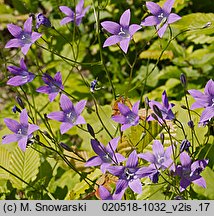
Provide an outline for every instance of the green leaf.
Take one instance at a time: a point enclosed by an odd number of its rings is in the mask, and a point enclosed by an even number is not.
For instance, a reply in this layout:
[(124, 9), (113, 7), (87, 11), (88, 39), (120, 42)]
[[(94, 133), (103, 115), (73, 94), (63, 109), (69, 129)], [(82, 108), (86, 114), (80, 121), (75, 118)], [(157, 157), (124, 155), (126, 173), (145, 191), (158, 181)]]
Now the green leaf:
[[(11, 172), (25, 181), (29, 183), (32, 180), (36, 177), (39, 171), (40, 161), (39, 153), (36, 151), (30, 148), (27, 148), (27, 149), (24, 153), (18, 146), (11, 156), (10, 169), (9, 169)], [(14, 187), (21, 189), (25, 188), (27, 185), (23, 182), (17, 178), (13, 175), (10, 174), (10, 179)]]
[[(0, 165), (5, 168), (8, 169), (9, 169), (11, 155), (9, 151), (3, 147), (0, 147)], [(9, 173), (4, 170), (1, 167), (0, 170), (0, 179), (8, 179), (9, 177)]]

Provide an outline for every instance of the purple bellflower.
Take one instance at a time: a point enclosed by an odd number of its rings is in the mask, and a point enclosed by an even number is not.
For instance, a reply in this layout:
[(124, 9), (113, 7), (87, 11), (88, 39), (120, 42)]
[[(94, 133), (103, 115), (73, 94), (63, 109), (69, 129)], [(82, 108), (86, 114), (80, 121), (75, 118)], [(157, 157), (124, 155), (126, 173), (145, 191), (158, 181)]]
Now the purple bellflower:
[(21, 150), (24, 151), (26, 150), (27, 143), (30, 138), (32, 138), (32, 136), (33, 132), (34, 132), (40, 128), (37, 125), (31, 124), (28, 123), (28, 115), (26, 109), (24, 109), (21, 111), (20, 118), (20, 123), (15, 120), (9, 118), (5, 118), (4, 121), (6, 125), (14, 134), (10, 134), (3, 137), (2, 144), (7, 144), (13, 142), (17, 142), (18, 140), (18, 144)]
[(112, 118), (114, 121), (119, 123), (122, 124), (121, 130), (123, 131), (129, 128), (129, 127), (137, 125), (139, 122), (139, 118), (138, 113), (140, 101), (137, 101), (133, 106), (131, 111), (129, 108), (129, 107), (121, 103), (118, 103), (118, 107), (121, 114), (122, 115), (118, 115), (112, 116)]
[(115, 195), (117, 194), (113, 194), (113, 196), (104, 186), (100, 185), (99, 190), (98, 188), (100, 198), (103, 200), (119, 200), (121, 199), (123, 194), (122, 193)]
[(153, 172), (150, 176), (150, 178), (153, 182), (157, 182), (158, 180), (158, 176), (159, 170), (164, 170), (168, 168), (170, 169), (168, 170), (175, 170), (175, 167), (172, 159), (171, 158), (172, 152), (172, 148), (171, 146), (166, 149), (166, 151), (165, 152), (162, 144), (161, 144), (159, 140), (154, 140), (153, 147), (152, 145), (153, 153), (147, 152), (138, 154), (138, 157), (143, 159), (151, 163), (149, 166), (149, 167), (154, 169), (154, 174)]
[[(154, 101), (153, 100), (149, 101), (149, 105), (152, 110), (154, 110), (153, 106), (156, 105), (160, 111), (162, 116), (162, 118), (161, 118), (158, 116), (157, 115), (158, 121), (159, 123), (163, 123), (163, 120), (173, 120), (175, 117), (171, 109), (174, 105), (175, 104), (170, 103), (169, 105), (168, 98), (165, 90), (162, 94), (162, 105), (160, 102)], [(150, 121), (155, 119), (150, 115), (147, 119), (147, 121)]]
[(89, 6), (85, 8), (84, 7), (84, 0), (80, 0), (78, 4), (76, 5), (75, 12), (72, 11), (69, 7), (65, 6), (60, 6), (59, 9), (67, 16), (61, 20), (60, 24), (63, 25), (69, 22), (75, 22), (75, 23), (78, 27), (82, 21), (82, 19), (85, 15), (85, 13), (89, 10), (90, 6)]
[(142, 168), (138, 167), (138, 159), (137, 152), (134, 150), (129, 156), (126, 162), (126, 166), (112, 166), (108, 168), (108, 171), (112, 174), (119, 177), (119, 180), (117, 181), (115, 193), (116, 195), (123, 194), (128, 186), (135, 192), (139, 194), (143, 193), (142, 192), (142, 189), (141, 178), (151, 175), (154, 171), (154, 169), (153, 168), (143, 167)]
[(36, 91), (42, 93), (48, 94), (50, 102), (52, 102), (56, 97), (59, 92), (64, 89), (63, 85), (62, 84), (62, 77), (60, 72), (57, 72), (53, 78), (48, 74), (44, 74), (42, 80), (43, 78), (43, 80), (47, 86), (43, 86), (39, 87)]
[(202, 113), (200, 119), (200, 123), (204, 124), (212, 118), (214, 117), (214, 82), (211, 78), (207, 83), (204, 90), (204, 93), (200, 92), (202, 91), (195, 90), (191, 90), (187, 91), (191, 94), (191, 96), (197, 101), (192, 104), (191, 109), (202, 108), (202, 107), (205, 108)]
[(37, 30), (41, 25), (44, 25), (46, 27), (51, 27), (51, 24), (50, 20), (41, 13), (39, 13), (36, 17), (36, 26)]
[(109, 21), (105, 21), (101, 23), (102, 27), (107, 31), (113, 35), (106, 39), (103, 46), (104, 47), (110, 46), (115, 44), (120, 43), (120, 46), (124, 53), (127, 53), (128, 48), (130, 40), (131, 40), (134, 33), (141, 29), (141, 26), (136, 24), (129, 25), (130, 21), (130, 15), (131, 17), (130, 9), (128, 9), (121, 15), (119, 24), (115, 22)]
[(160, 38), (162, 38), (169, 24), (173, 23), (181, 19), (181, 17), (174, 13), (171, 13), (172, 7), (174, 3), (174, 0), (167, 0), (164, 4), (162, 8), (157, 4), (153, 2), (146, 2), (146, 6), (150, 11), (153, 15), (154, 16), (148, 16), (145, 20), (141, 22), (141, 25), (146, 26), (154, 26), (155, 24), (157, 32)]
[(26, 55), (31, 45), (43, 35), (41, 34), (36, 32), (32, 32), (32, 17), (30, 17), (25, 21), (24, 25), (24, 29), (22, 31), (22, 28), (16, 25), (12, 24), (8, 24), (7, 27), (9, 31), (15, 38), (9, 40), (5, 46), (5, 48), (20, 47), (23, 54)]
[(62, 109), (62, 111), (53, 112), (47, 115), (48, 118), (61, 122), (62, 122), (60, 129), (61, 134), (63, 134), (65, 133), (75, 125), (81, 124), (85, 124), (86, 123), (84, 118), (80, 115), (85, 107), (86, 103), (86, 100), (82, 100), (78, 102), (74, 107), (73, 103), (70, 100), (66, 95), (62, 94), (60, 98), (60, 105)]
[(118, 164), (126, 159), (125, 158), (125, 157), (118, 153), (115, 153), (120, 137), (119, 137), (111, 140), (106, 147), (101, 143), (96, 140), (92, 139), (91, 142), (92, 147), (94, 151), (98, 156), (95, 156), (91, 158), (87, 161), (85, 165), (86, 167), (91, 166), (97, 166), (101, 165), (100, 168), (103, 173), (105, 173), (108, 168), (113, 164)]
[(177, 166), (175, 174), (181, 177), (180, 184), (180, 190), (181, 192), (185, 190), (191, 183), (191, 182), (205, 188), (206, 187), (206, 183), (204, 179), (200, 174), (208, 164), (208, 160), (198, 160), (192, 163), (191, 160), (190, 156), (185, 152), (182, 152), (180, 155), (180, 159), (181, 165), (179, 165)]
[(35, 77), (36, 76), (32, 73), (30, 71), (29, 73), (27, 68), (23, 58), (20, 61), (20, 68), (15, 66), (8, 66), (7, 69), (15, 76), (11, 78), (7, 81), (7, 84), (13, 86), (20, 86), (32, 81)]

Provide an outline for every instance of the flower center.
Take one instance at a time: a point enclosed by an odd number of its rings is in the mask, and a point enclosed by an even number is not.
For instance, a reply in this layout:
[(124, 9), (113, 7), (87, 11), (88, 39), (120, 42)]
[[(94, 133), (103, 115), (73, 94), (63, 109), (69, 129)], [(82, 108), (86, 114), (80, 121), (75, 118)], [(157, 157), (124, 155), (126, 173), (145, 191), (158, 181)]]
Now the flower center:
[(19, 131), (18, 129), (17, 134), (23, 135), (27, 135), (27, 128), (19, 128)]
[(130, 36), (128, 29), (123, 29), (123, 27), (121, 27), (120, 29), (120, 33), (119, 31), (118, 35), (124, 37), (125, 38), (129, 38)]
[(113, 162), (112, 161), (111, 157), (109, 153), (106, 153), (102, 158), (104, 162), (109, 163)]
[(21, 38), (20, 38), (23, 42), (24, 43), (26, 44), (31, 43), (31, 36), (27, 33), (22, 33)]
[(212, 105), (210, 106), (214, 106), (214, 98), (212, 98)]
[(67, 113), (66, 116), (69, 121), (70, 122), (74, 123), (76, 121), (77, 117), (77, 116), (75, 112), (69, 112), (71, 113)]
[(158, 164), (162, 164), (165, 160), (166, 159), (162, 156), (158, 155), (158, 156), (157, 160)]
[(164, 13), (162, 13), (158, 15), (158, 19), (161, 20), (164, 18)]
[(136, 124), (135, 123), (135, 120), (137, 116), (135, 113), (131, 112), (129, 112), (126, 117), (127, 123), (128, 123), (132, 125)]
[(131, 169), (126, 168), (124, 172), (125, 176), (128, 181), (130, 181), (134, 179), (135, 179), (135, 173), (133, 173), (129, 170)]
[(185, 178), (189, 178), (190, 176), (191, 170), (188, 168), (183, 168), (183, 169), (182, 173)]

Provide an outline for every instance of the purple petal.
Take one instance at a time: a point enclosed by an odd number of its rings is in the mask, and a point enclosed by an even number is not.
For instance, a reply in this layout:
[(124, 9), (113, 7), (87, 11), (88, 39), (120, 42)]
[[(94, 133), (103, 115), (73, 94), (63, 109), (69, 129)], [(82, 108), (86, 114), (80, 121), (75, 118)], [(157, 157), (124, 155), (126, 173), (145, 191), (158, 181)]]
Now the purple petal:
[(68, 23), (69, 22), (73, 21), (73, 18), (67, 17), (64, 18), (60, 21), (60, 25), (63, 25)]
[(121, 15), (120, 20), (120, 25), (123, 27), (128, 27), (130, 22), (130, 9), (128, 9)]
[(137, 167), (138, 163), (138, 158), (136, 150), (134, 150), (129, 156), (127, 160), (126, 165), (128, 167), (134, 168)]
[(7, 144), (12, 142), (16, 142), (16, 141), (20, 140), (20, 136), (16, 134), (8, 134), (10, 135), (6, 135), (2, 140), (2, 144)]
[(20, 124), (15, 120), (9, 118), (5, 118), (4, 121), (6, 125), (12, 132), (17, 133), (20, 128)]
[(129, 114), (130, 110), (129, 107), (121, 103), (118, 103), (118, 107), (121, 114), (126, 116), (128, 112)]
[(174, 5), (174, 0), (168, 0), (164, 3), (163, 8), (164, 12), (166, 12), (166, 14), (170, 14), (170, 13), (172, 9), (173, 3)]
[(13, 86), (20, 86), (27, 83), (28, 81), (28, 77), (24, 76), (17, 76), (13, 77), (7, 81), (7, 84)]
[(99, 195), (102, 200), (112, 200), (112, 196), (108, 190), (103, 186), (101, 185), (99, 188)]
[(80, 0), (78, 4), (76, 6), (76, 13), (81, 14), (84, 6), (84, 0)]
[(37, 40), (42, 36), (42, 34), (35, 32), (33, 32), (31, 36), (32, 42), (33, 43)]
[(20, 67), (12, 66), (8, 66), (7, 68), (12, 74), (17, 75), (22, 75), (22, 69), (18, 68)]
[(156, 162), (156, 158), (155, 157), (152, 153), (148, 152), (144, 153), (138, 154), (138, 157), (152, 163), (155, 163)]
[(132, 126), (131, 124), (124, 124), (123, 126), (122, 124), (121, 131), (124, 131)]
[(131, 38), (126, 38), (128, 39), (122, 39), (124, 40), (120, 41), (120, 46), (124, 53), (127, 53), (129, 45), (130, 39)]
[(141, 24), (141, 25), (146, 26), (153, 26), (159, 24), (160, 22), (156, 16), (149, 16), (145, 18), (146, 19), (142, 21)]
[(123, 174), (125, 168), (123, 167), (125, 166), (112, 166), (108, 168), (108, 171), (112, 174), (116, 176), (119, 176)]
[(214, 95), (214, 82), (211, 78), (207, 83), (204, 90), (205, 94), (209, 95), (213, 97)]
[(25, 55), (26, 55), (32, 44), (25, 44), (21, 49), (22, 53)]
[(21, 150), (25, 152), (26, 150), (27, 143), (28, 137), (26, 136), (24, 137), (20, 140), (19, 139), (18, 144)]
[(77, 103), (76, 104), (74, 107), (74, 109), (77, 115), (80, 115), (85, 107), (87, 102), (86, 100), (82, 100)]
[(58, 83), (62, 83), (62, 76), (60, 72), (57, 72), (54, 77), (54, 80)]
[(94, 156), (88, 160), (85, 164), (85, 168), (86, 167), (98, 166), (102, 164), (102, 162), (101, 158), (97, 156)]
[(115, 194), (116, 194), (120, 193), (128, 187), (128, 182), (126, 180), (120, 179), (119, 179), (117, 183), (116, 188)]
[(29, 33), (33, 32), (32, 31), (32, 17), (30, 17), (25, 21), (24, 26), (24, 32)]
[(203, 171), (207, 165), (209, 161), (210, 160), (198, 160), (194, 162), (193, 162), (191, 166), (191, 171), (193, 172), (199, 168), (201, 168)]
[(166, 158), (170, 158), (173, 152), (172, 149), (174, 147), (170, 146), (166, 149), (164, 156), (165, 155)]
[(152, 2), (146, 2), (146, 6), (150, 11), (153, 15), (158, 16), (162, 11), (161, 7), (157, 4)]
[(164, 154), (164, 150), (163, 146), (160, 142), (159, 140), (154, 140), (153, 147), (152, 145), (153, 152), (156, 158), (160, 157), (158, 156), (163, 156)]
[(101, 172), (104, 174), (105, 174), (108, 169), (111, 165), (111, 163), (102, 163), (100, 167)]
[(164, 107), (168, 108), (169, 106), (168, 99), (165, 89), (164, 92), (162, 94), (162, 102), (164, 106)]
[(27, 110), (25, 109), (23, 109), (20, 115), (20, 121), (21, 125), (26, 126), (24, 127), (28, 127), (29, 123), (28, 125), (28, 117)]
[(83, 124), (87, 124), (86, 123), (85, 119), (81, 116), (78, 116), (75, 122), (75, 125)]
[(132, 109), (132, 113), (133, 112), (137, 115), (138, 115), (139, 105), (140, 105), (140, 101), (138, 101), (133, 105)]
[(182, 178), (180, 182), (180, 190), (181, 192), (185, 190), (191, 183), (188, 179)]
[(181, 17), (174, 13), (171, 13), (168, 18), (167, 20), (168, 24), (170, 24), (175, 22), (181, 19)]
[(113, 35), (111, 36), (105, 40), (104, 45), (103, 43), (103, 47), (105, 47), (113, 45), (118, 43), (123, 40), (123, 37), (117, 35)]
[(82, 12), (82, 16), (84, 16), (86, 12), (90, 9), (90, 6), (87, 6)]
[(73, 104), (69, 98), (69, 97), (64, 94), (62, 94), (60, 98), (60, 105), (63, 111), (65, 111), (67, 113), (74, 111), (74, 107)]
[(214, 106), (210, 106), (210, 107), (205, 108), (203, 112), (202, 113), (202, 114), (200, 118), (200, 123), (206, 122), (207, 121), (214, 117)]
[(191, 158), (190, 157), (186, 152), (182, 152), (180, 155), (180, 161), (183, 167), (184, 166), (187, 167), (185, 166), (190, 166), (191, 162)]
[(51, 102), (55, 99), (58, 94), (58, 92), (53, 92), (55, 93), (50, 93), (49, 96), (50, 103)]
[(115, 153), (114, 157), (113, 155), (114, 162), (115, 160), (118, 164), (119, 163), (126, 160), (126, 158), (122, 155), (118, 153)]
[(202, 177), (199, 178), (193, 181), (192, 182), (204, 188), (206, 188), (206, 182), (204, 178)]
[(63, 122), (65, 120), (65, 116), (64, 112), (60, 111), (56, 111), (58, 112), (52, 112), (46, 116), (49, 118), (60, 122)]
[(65, 133), (73, 127), (74, 125), (70, 123), (64, 122), (60, 125), (60, 130), (61, 134), (64, 134)]
[(15, 37), (19, 37), (19, 36), (22, 32), (22, 28), (16, 25), (12, 24), (8, 24), (7, 27), (10, 33)]
[(157, 32), (160, 38), (162, 38), (168, 26), (168, 23), (165, 23)]
[(131, 38), (134, 34), (136, 32), (142, 28), (141, 26), (136, 24), (133, 24), (129, 26), (129, 30), (130, 36)]
[(110, 152), (114, 152), (116, 150), (118, 143), (120, 139), (120, 137), (118, 137), (113, 139), (108, 143), (108, 145), (106, 147), (107, 151)]
[(49, 94), (50, 92), (50, 87), (48, 86), (42, 86), (38, 88), (37, 87), (36, 91), (42, 93)]
[(120, 115), (115, 115), (117, 116), (112, 116), (112, 120), (121, 124), (124, 124), (126, 122), (126, 118), (124, 116)]
[(32, 134), (33, 132), (39, 130), (39, 126), (38, 126), (34, 124), (29, 124), (28, 129), (28, 135)]
[(142, 186), (141, 182), (139, 178), (135, 179), (131, 181), (130, 180), (128, 184), (131, 189), (136, 193), (141, 194), (142, 192)]
[(10, 40), (9, 40), (5, 46), (5, 48), (11, 48), (16, 47), (14, 48), (21, 47), (23, 45), (22, 41), (19, 39), (15, 38)]
[(24, 58), (21, 58), (20, 63), (20, 68), (24, 70), (24, 71), (28, 71), (27, 67), (24, 61)]
[(147, 177), (157, 172), (157, 170), (154, 166), (150, 166), (155, 164), (152, 164), (148, 167), (141, 167), (135, 174), (140, 178)]
[(75, 24), (78, 26), (81, 24), (83, 16), (78, 16), (77, 18), (76, 16)]
[(96, 154), (101, 156), (105, 154), (104, 152), (105, 148), (102, 143), (100, 143), (96, 140), (92, 139), (91, 141), (91, 145), (93, 149)]
[(69, 7), (65, 6), (60, 6), (59, 8), (64, 14), (68, 16), (73, 17), (74, 13)]
[(112, 34), (117, 35), (120, 31), (121, 26), (117, 23), (115, 22), (109, 21), (105, 21), (101, 23), (101, 26), (107, 31)]

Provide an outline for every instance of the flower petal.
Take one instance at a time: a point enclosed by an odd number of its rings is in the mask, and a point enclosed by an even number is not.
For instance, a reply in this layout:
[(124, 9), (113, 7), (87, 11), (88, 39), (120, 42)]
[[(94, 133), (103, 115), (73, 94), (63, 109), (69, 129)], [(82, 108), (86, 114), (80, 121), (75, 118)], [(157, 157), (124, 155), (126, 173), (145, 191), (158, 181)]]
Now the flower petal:
[(29, 44), (25, 44), (21, 49), (22, 53), (25, 55), (26, 55), (32, 44), (31, 43)]
[(92, 139), (91, 142), (91, 144), (92, 148), (97, 155), (101, 156), (105, 155), (105, 148), (102, 143), (101, 143), (96, 140)]
[(25, 136), (23, 138), (18, 141), (18, 144), (21, 150), (25, 152), (26, 150), (27, 142), (28, 138), (29, 137)]
[(61, 11), (62, 12), (66, 15), (72, 17), (74, 16), (74, 13), (69, 7), (65, 6), (60, 6), (59, 8)]
[(87, 102), (86, 100), (82, 100), (77, 103), (76, 104), (74, 107), (74, 109), (77, 115), (80, 115), (85, 107)]
[(133, 106), (132, 108), (132, 112), (134, 112), (137, 116), (138, 114), (139, 109), (140, 101), (137, 101)]
[(180, 181), (180, 190), (181, 192), (185, 190), (191, 183), (188, 179), (182, 178)]
[(21, 58), (20, 63), (20, 68), (24, 70), (24, 71), (28, 71), (27, 67), (24, 61), (24, 58)]
[(84, 118), (82, 116), (78, 116), (74, 124), (77, 125), (82, 124), (86, 124), (86, 122)]
[(123, 126), (122, 124), (121, 131), (124, 131), (132, 126), (131, 124), (124, 124)]
[(211, 78), (207, 83), (204, 90), (205, 94), (209, 95), (213, 97), (214, 97), (214, 82)]
[(13, 77), (7, 81), (7, 84), (13, 86), (20, 86), (26, 84), (28, 82), (28, 78), (24, 76), (15, 76)]
[(191, 159), (189, 155), (185, 152), (182, 152), (180, 155), (180, 161), (182, 165), (182, 166), (186, 167), (191, 165)]
[(23, 46), (23, 44), (21, 40), (16, 38), (9, 40), (5, 46), (5, 48), (11, 48), (15, 47), (15, 48)]
[(69, 22), (73, 21), (73, 18), (67, 17), (64, 18), (60, 21), (60, 25), (63, 25), (68, 23)]
[(39, 126), (38, 126), (34, 124), (29, 124), (28, 129), (28, 135), (32, 134), (33, 132), (39, 130)]
[(20, 135), (14, 134), (10, 134), (5, 136), (4, 137), (2, 140), (2, 144), (7, 144), (13, 142), (18, 142), (16, 141), (20, 140)]
[(103, 21), (105, 22), (101, 22), (101, 26), (107, 31), (112, 34), (117, 35), (120, 31), (121, 26), (117, 23), (116, 22), (108, 21)]
[(123, 166), (112, 166), (108, 168), (108, 171), (112, 174), (116, 176), (119, 176), (123, 174), (125, 167)]
[(126, 166), (132, 168), (136, 168), (138, 164), (138, 158), (136, 150), (134, 150), (129, 156), (126, 163)]
[(85, 166), (86, 167), (98, 166), (102, 164), (102, 162), (101, 158), (97, 156), (94, 156), (92, 157), (88, 160), (86, 161)]
[(181, 19), (181, 17), (174, 13), (171, 13), (168, 18), (167, 20), (168, 24), (170, 24), (175, 22)]
[(159, 140), (154, 140), (153, 147), (152, 145), (153, 152), (156, 158), (159, 158), (161, 155), (161, 158), (164, 154), (164, 149), (162, 144), (161, 144)]
[(48, 86), (42, 86), (36, 89), (36, 91), (40, 93), (42, 93), (49, 94), (50, 92), (50, 87)]
[(61, 122), (63, 122), (65, 120), (65, 116), (64, 112), (60, 111), (56, 111), (58, 112), (52, 112), (47, 115), (48, 118)]
[(105, 40), (104, 45), (103, 43), (103, 47), (105, 47), (113, 45), (118, 43), (123, 40), (123, 37), (117, 35), (113, 35), (111, 36)]
[(170, 13), (172, 9), (173, 3), (174, 5), (174, 0), (168, 0), (164, 3), (163, 8), (163, 9), (166, 14), (170, 14)]
[(128, 9), (121, 15), (120, 20), (120, 25), (123, 27), (128, 27), (130, 22), (130, 18), (131, 12), (130, 14), (130, 9)]
[(100, 185), (99, 190), (98, 188), (99, 192), (99, 195), (102, 200), (112, 200), (112, 195), (110, 193), (104, 186)]
[(121, 114), (125, 116), (130, 112), (130, 111), (129, 107), (121, 103), (118, 103), (118, 107)]
[(101, 172), (104, 174), (105, 174), (107, 170), (111, 165), (111, 163), (102, 163), (100, 167)]
[(121, 124), (125, 124), (126, 120), (126, 118), (124, 116), (120, 115), (115, 115), (117, 116), (113, 116), (111, 117), (113, 121), (117, 122)]
[(129, 43), (131, 39), (129, 38), (125, 39), (124, 39), (120, 41), (120, 46), (124, 53), (127, 53), (129, 45)]
[(8, 24), (7, 27), (10, 33), (15, 37), (19, 37), (19, 36), (22, 32), (22, 28), (16, 25), (12, 24)]
[(162, 8), (157, 4), (152, 2), (146, 2), (146, 6), (150, 11), (153, 15), (157, 16), (162, 12)]
[(17, 133), (20, 128), (20, 124), (15, 120), (9, 118), (5, 118), (4, 121), (4, 122), (6, 125), (12, 132)]
[(54, 76), (54, 80), (58, 83), (62, 83), (62, 77), (61, 72), (57, 72)]
[(152, 163), (155, 163), (156, 161), (155, 157), (152, 153), (148, 152), (144, 153), (142, 153), (138, 154), (138, 157)]
[(131, 38), (134, 34), (136, 32), (142, 28), (141, 26), (136, 24), (133, 24), (129, 26), (129, 30), (130, 36)]
[(78, 4), (77, 4), (75, 9), (76, 11), (76, 13), (81, 14), (84, 6), (84, 0), (80, 0)]
[(206, 182), (204, 178), (202, 177), (199, 178), (193, 181), (192, 182), (204, 188), (206, 188)]
[(60, 130), (61, 134), (64, 134), (65, 133), (73, 127), (74, 125), (70, 123), (64, 122), (60, 125)]
[(27, 110), (25, 109), (23, 109), (20, 115), (20, 124), (23, 126), (28, 127), (29, 123), (28, 125), (28, 117)]
[(146, 19), (142, 21), (141, 24), (141, 25), (146, 26), (151, 26), (158, 25), (160, 22), (156, 16), (149, 16), (145, 18)]
[(210, 107), (205, 108), (201, 115), (200, 119), (200, 123), (202, 123), (207, 121), (214, 117), (214, 106), (210, 106)]
[(111, 153), (115, 152), (116, 149), (118, 145), (118, 143), (120, 139), (120, 137), (115, 137), (117, 138), (112, 139), (108, 144), (106, 147), (106, 148), (108, 152), (113, 152)]
[(55, 99), (58, 94), (58, 92), (54, 92), (49, 94), (49, 99), (51, 103), (54, 99)]
[(168, 26), (168, 23), (165, 23), (160, 29), (159, 28), (157, 32), (159, 36), (161, 38), (162, 38)]
[(120, 193), (128, 187), (128, 182), (125, 180), (121, 179), (120, 178), (117, 182), (115, 193), (115, 194), (119, 194)]
[(32, 31), (32, 17), (30, 17), (25, 21), (24, 26), (24, 32), (29, 33), (33, 32)]
[(37, 40), (43, 35), (37, 32), (33, 32), (31, 36), (32, 43), (33, 43)]
[(128, 184), (131, 189), (136, 193), (141, 194), (142, 192), (142, 186), (141, 182), (139, 178), (135, 179), (131, 181), (130, 180)]
[(72, 112), (74, 111), (74, 107), (73, 104), (67, 95), (63, 94), (62, 94), (60, 98), (60, 105), (63, 111), (67, 113)]

